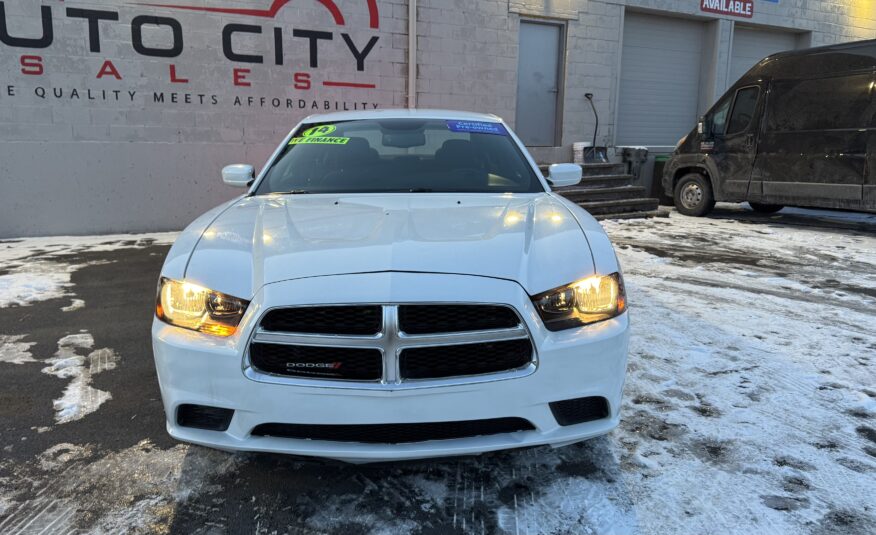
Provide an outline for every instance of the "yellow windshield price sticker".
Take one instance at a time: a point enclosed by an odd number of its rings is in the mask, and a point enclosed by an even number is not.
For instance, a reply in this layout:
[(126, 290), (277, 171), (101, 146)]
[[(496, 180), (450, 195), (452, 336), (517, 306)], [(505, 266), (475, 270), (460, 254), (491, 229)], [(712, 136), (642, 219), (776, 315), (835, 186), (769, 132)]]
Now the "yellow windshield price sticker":
[(332, 133), (338, 128), (334, 125), (322, 125), (310, 128), (301, 133), (301, 137), (292, 138), (288, 144), (316, 144), (343, 145), (348, 143), (349, 137), (332, 137), (328, 135)]
[(310, 128), (304, 131), (301, 136), (306, 138), (326, 136), (334, 132), (338, 128), (334, 125), (323, 125)]

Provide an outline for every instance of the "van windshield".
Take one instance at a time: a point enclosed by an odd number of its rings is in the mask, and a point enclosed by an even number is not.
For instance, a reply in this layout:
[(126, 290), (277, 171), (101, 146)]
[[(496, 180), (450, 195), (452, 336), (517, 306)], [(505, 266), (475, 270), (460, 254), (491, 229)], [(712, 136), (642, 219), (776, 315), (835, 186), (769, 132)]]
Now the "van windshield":
[(255, 194), (287, 193), (453, 192), (483, 192), (512, 193), (543, 192), (544, 188), (518, 146), (501, 123), (470, 121), (403, 119), (363, 120), (302, 125), (268, 171), (256, 190)]

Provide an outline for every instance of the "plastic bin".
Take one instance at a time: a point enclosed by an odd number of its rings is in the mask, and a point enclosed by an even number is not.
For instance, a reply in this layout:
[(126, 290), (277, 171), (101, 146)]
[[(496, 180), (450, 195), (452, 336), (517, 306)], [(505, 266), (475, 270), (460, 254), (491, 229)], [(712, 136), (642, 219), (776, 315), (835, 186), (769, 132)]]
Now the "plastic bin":
[(654, 159), (654, 163), (651, 186), (651, 197), (660, 199), (660, 205), (665, 205), (672, 206), (674, 203), (673, 199), (665, 194), (662, 182), (663, 172), (664, 168), (670, 157), (669, 155), (656, 155)]

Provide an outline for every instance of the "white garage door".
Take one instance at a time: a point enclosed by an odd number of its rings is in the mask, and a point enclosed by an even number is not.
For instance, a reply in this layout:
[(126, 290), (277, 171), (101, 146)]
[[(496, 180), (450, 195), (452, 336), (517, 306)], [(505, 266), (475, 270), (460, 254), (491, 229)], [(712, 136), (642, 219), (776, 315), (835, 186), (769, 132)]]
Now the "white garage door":
[(795, 33), (771, 30), (759, 29), (736, 25), (734, 31), (730, 70), (728, 86), (733, 84), (754, 65), (766, 56), (778, 52), (796, 48), (797, 37)]
[(618, 114), (618, 127), (617, 143), (621, 145), (673, 146), (679, 138), (692, 129), (697, 120), (702, 52), (705, 29), (703, 23), (683, 19), (628, 12), (625, 14)]

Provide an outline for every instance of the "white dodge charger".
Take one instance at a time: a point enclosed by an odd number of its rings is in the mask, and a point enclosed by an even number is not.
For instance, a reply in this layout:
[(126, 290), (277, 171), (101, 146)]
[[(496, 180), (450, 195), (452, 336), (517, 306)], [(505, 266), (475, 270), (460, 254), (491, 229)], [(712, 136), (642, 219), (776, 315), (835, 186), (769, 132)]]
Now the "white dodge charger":
[(257, 176), (250, 165), (233, 165), (222, 170), (225, 183), (248, 188), (246, 193), (200, 216), (178, 237), (161, 271), (152, 335), (155, 360), (170, 434), (179, 440), (227, 450), (262, 451), (326, 457), (356, 462), (457, 455), (546, 444), (561, 446), (607, 433), (618, 425), (629, 338), (629, 322), (620, 266), (606, 233), (586, 211), (551, 191), (550, 185), (570, 185), (581, 181), (581, 167), (569, 164), (552, 165), (547, 180), (518, 138), (497, 116), (421, 109), (313, 115), (294, 128)]

